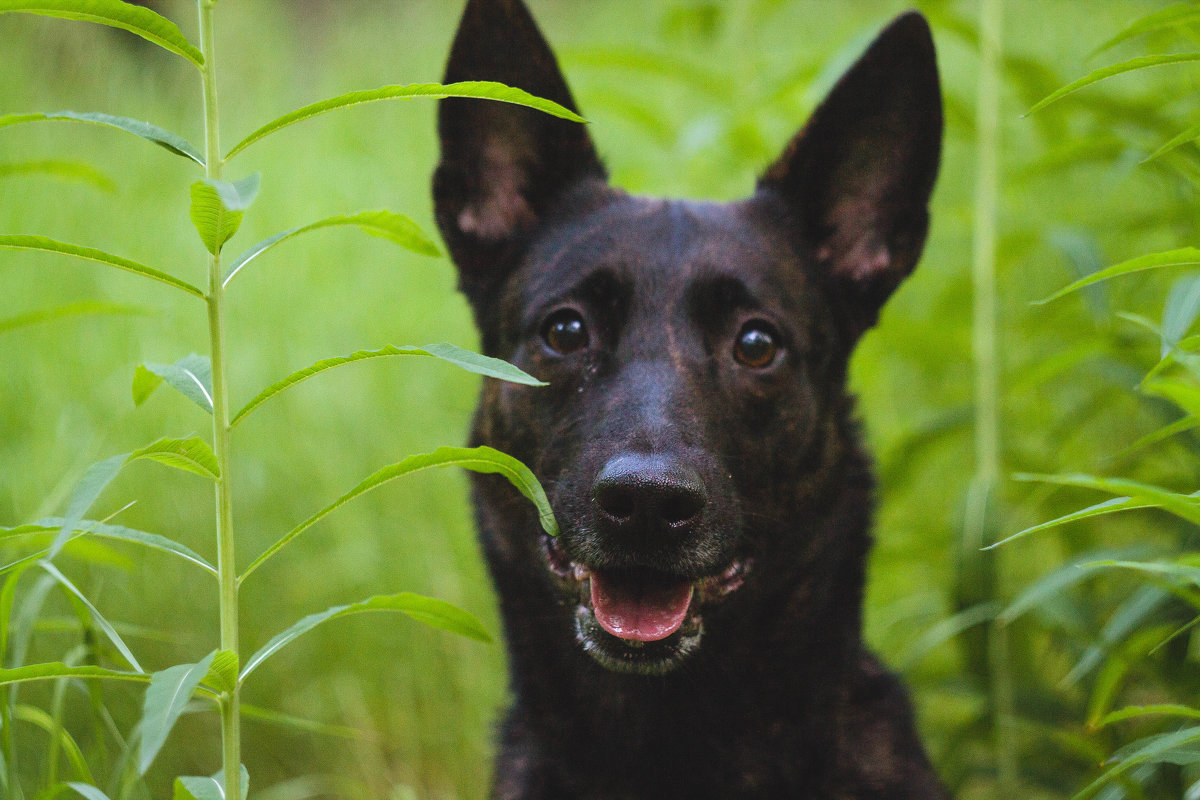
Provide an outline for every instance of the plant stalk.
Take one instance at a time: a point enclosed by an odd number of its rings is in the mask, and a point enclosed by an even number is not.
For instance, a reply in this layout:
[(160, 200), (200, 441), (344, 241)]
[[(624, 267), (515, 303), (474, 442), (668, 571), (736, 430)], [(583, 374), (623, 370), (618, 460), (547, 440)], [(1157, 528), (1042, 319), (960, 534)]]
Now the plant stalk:
[[(974, 304), (973, 311), (973, 342), (975, 373), (975, 435), (976, 471), (968, 497), (963, 544), (965, 558), (986, 558), (979, 551), (996, 532), (989, 530), (994, 519), (1001, 471), (999, 407), (999, 375), (996, 309), (996, 250), (1000, 169), (1000, 128), (999, 117), (1002, 40), (1002, 0), (980, 0), (980, 65), (978, 74), (975, 148), (977, 167), (974, 200), (973, 263)], [(987, 661), (998, 776), (997, 797), (1013, 797), (1018, 795), (1019, 771), (1014, 730), (1014, 688), (1007, 629), (997, 620), (990, 622), (987, 639)], [(978, 565), (980, 574), (987, 574), (994, 600), (1003, 592), (1001, 552), (992, 551), (989, 563)]]
[[(231, 446), (225, 353), (225, 338), (220, 255), (210, 255), (207, 301), (212, 375), (213, 427), (214, 449), (220, 472), (216, 485), (216, 521), (218, 578), (220, 586), (220, 649), (240, 653), (238, 643), (238, 594), (232, 509)], [(222, 160), (219, 138), (219, 121), (215, 69), (214, 0), (198, 0), (199, 26), (204, 65), (201, 72), (203, 85), (206, 177), (216, 180), (221, 176)], [(220, 701), (223, 774), (226, 800), (241, 800), (240, 771), (240, 724), (239, 687), (235, 686)]]

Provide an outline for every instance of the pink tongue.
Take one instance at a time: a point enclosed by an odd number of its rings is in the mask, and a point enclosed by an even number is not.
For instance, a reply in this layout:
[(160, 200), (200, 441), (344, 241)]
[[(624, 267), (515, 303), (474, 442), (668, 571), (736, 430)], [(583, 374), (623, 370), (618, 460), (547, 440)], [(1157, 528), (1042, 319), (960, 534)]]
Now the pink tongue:
[(686, 617), (692, 594), (692, 584), (685, 582), (670, 586), (648, 586), (632, 581), (625, 581), (596, 573), (591, 574), (591, 597), (596, 619), (607, 632), (621, 639), (646, 642), (660, 640), (669, 636), (678, 629)]

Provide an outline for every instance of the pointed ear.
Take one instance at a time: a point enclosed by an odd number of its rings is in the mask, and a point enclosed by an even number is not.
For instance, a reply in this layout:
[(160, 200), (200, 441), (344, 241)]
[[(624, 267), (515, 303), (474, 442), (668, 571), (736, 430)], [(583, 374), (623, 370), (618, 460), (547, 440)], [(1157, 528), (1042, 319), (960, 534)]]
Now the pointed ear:
[[(602, 181), (606, 175), (585, 126), (507, 103), (472, 99), (447, 99), (440, 102), (439, 122), (442, 156), (433, 181), (436, 218), (444, 238), (460, 272), (460, 284), (471, 299), (487, 292), (514, 263), (522, 242), (549, 214), (556, 199), (589, 177)], [(576, 110), (576, 106), (551, 50), (522, 0), (469, 0), (452, 46), (444, 82), (485, 80), (502, 82)]]
[(922, 250), (928, 226), (928, 202), (938, 169), (943, 122), (939, 83), (933, 42), (927, 22), (919, 13), (909, 12), (894, 20), (840, 80), (778, 160), (759, 180), (759, 193), (783, 204), (805, 252), (832, 281), (833, 289), (856, 336), (872, 326), (884, 301), (915, 266)]

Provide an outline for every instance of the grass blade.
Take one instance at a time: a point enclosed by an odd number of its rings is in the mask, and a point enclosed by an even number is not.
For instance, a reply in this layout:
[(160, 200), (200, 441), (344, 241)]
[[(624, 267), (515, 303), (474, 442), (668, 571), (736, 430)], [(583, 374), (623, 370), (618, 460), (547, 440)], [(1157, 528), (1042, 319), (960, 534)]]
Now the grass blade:
[(304, 531), (344, 504), (381, 485), (397, 478), (432, 467), (456, 466), (482, 473), (499, 473), (509, 480), (523, 495), (537, 506), (541, 525), (551, 535), (557, 535), (558, 528), (544, 491), (531, 471), (517, 460), (490, 447), (482, 446), (476, 448), (442, 447), (432, 453), (413, 456), (378, 470), (355, 487), (304, 521), (280, 538), (248, 566), (238, 579), (239, 584), (270, 558)]
[(141, 406), (164, 380), (171, 386), (210, 414), (213, 412), (211, 362), (208, 357), (195, 354), (189, 354), (173, 364), (142, 363), (136, 368), (132, 388), (132, 394), (135, 405)]
[(1116, 497), (1068, 514), (1047, 522), (1032, 526), (983, 548), (989, 550), (1030, 534), (1080, 520), (1127, 510), (1133, 510), (1152, 507), (1152, 503), (1127, 497)]
[(52, 564), (48, 562), (43, 562), (39, 565), (56, 580), (69, 594), (74, 596), (88, 611), (97, 626), (132, 667), (139, 673), (145, 672), (119, 634), (112, 625), (74, 584)]
[(204, 158), (198, 149), (184, 138), (170, 131), (150, 123), (126, 117), (116, 116), (98, 112), (79, 112), (68, 110), (50, 112), (28, 112), (11, 114), (0, 116), (0, 127), (30, 122), (47, 121), (72, 121), (106, 126), (133, 134), (149, 141), (171, 152), (189, 159), (203, 167)]
[(291, 374), (267, 387), (247, 403), (231, 420), (231, 426), (272, 397), (328, 369), (372, 358), (401, 355), (434, 357), (474, 373), (531, 386), (544, 386), (545, 384), (505, 361), (481, 355), (447, 343), (436, 343), (421, 347), (407, 346), (388, 346), (375, 350), (361, 350), (348, 355), (324, 359)]
[(259, 242), (241, 254), (230, 264), (222, 283), (223, 288), (252, 260), (270, 248), (299, 234), (323, 228), (339, 226), (355, 226), (372, 235), (387, 239), (414, 252), (435, 257), (441, 255), (441, 251), (410, 218), (405, 215), (385, 210), (377, 210), (329, 217), (310, 224), (289, 229)]
[(1147, 15), (1130, 24), (1090, 53), (1089, 58), (1094, 56), (1126, 41), (1151, 32), (1200, 23), (1200, 7), (1188, 4), (1172, 6)]
[(206, 178), (193, 183), (190, 190), (191, 198), (190, 216), (194, 226), (206, 248), (214, 256), (219, 255), (223, 246), (239, 229), (245, 211), (256, 197), (260, 182), (260, 175), (256, 173), (238, 182), (234, 183)]
[(17, 234), (0, 234), (0, 248), (35, 250), (63, 254), (112, 266), (122, 270), (148, 277), (183, 290), (197, 297), (204, 298), (205, 293), (193, 285), (162, 272), (130, 260), (95, 249), (62, 242), (41, 236)]
[(1034, 303), (1038, 305), (1045, 304), (1062, 297), (1081, 288), (1104, 280), (1145, 270), (1178, 266), (1193, 266), (1200, 265), (1200, 249), (1188, 247), (1136, 257), (1105, 268), (1072, 283), (1044, 299)]
[(1095, 728), (1101, 728), (1117, 722), (1144, 716), (1161, 715), (1196, 719), (1200, 719), (1200, 710), (1183, 705), (1171, 704), (1155, 704), (1140, 706), (1130, 706), (1109, 713), (1095, 723)]
[(1010, 624), (1026, 612), (1043, 605), (1048, 599), (1056, 596), (1102, 569), (1096, 562), (1117, 556), (1132, 557), (1144, 552), (1141, 548), (1118, 551), (1089, 552), (1077, 557), (1035, 580), (1024, 588), (997, 618), (1004, 624)]
[(104, 173), (92, 166), (83, 162), (54, 159), (17, 162), (0, 164), (0, 179), (16, 176), (33, 175), (46, 175), (67, 180), (77, 180), (111, 194), (116, 191), (116, 183)]
[(492, 642), (491, 637), (475, 617), (450, 603), (408, 592), (402, 592), (395, 595), (379, 595), (360, 602), (334, 607), (305, 617), (272, 638), (247, 661), (239, 679), (243, 681), (268, 658), (300, 636), (327, 621), (349, 615), (371, 611), (398, 611), (427, 624), (483, 642)]
[(586, 122), (583, 118), (561, 105), (532, 95), (522, 90), (491, 81), (471, 81), (443, 85), (434, 83), (383, 86), (376, 89), (355, 91), (305, 106), (282, 116), (258, 128), (233, 147), (225, 156), (227, 160), (255, 142), (283, 128), (327, 112), (361, 104), (394, 99), (404, 100), (420, 97), (441, 99), (453, 97), (487, 99), (530, 107), (561, 118), (577, 122)]
[(1058, 89), (1037, 103), (1026, 112), (1024, 116), (1028, 116), (1066, 96), (1085, 87), (1113, 76), (1137, 70), (1172, 64), (1200, 61), (1200, 52), (1143, 56), (1099, 69)]
[[(186, 546), (160, 535), (121, 526), (111, 525), (89, 520), (80, 520), (68, 541), (72, 540), (78, 536), (87, 535), (135, 544), (179, 557), (200, 567), (215, 576), (217, 572), (216, 568), (205, 559)], [(50, 517), (30, 524), (6, 528), (0, 526), (0, 539), (10, 537), (51, 533), (61, 530), (65, 518), (57, 517)], [(40, 558), (43, 554), (34, 554)]]
[(1100, 568), (1126, 569), (1143, 573), (1148, 575), (1173, 579), (1200, 587), (1200, 567), (1183, 564), (1155, 562), (1106, 560), (1093, 562), (1084, 566), (1100, 569)]
[(1081, 800), (1092, 797), (1100, 787), (1124, 774), (1134, 767), (1143, 763), (1160, 761), (1172, 751), (1188, 746), (1200, 740), (1200, 725), (1169, 733), (1141, 738), (1112, 756), (1116, 763), (1083, 789), (1072, 796), (1071, 800)]
[(204, 64), (204, 57), (200, 50), (193, 46), (174, 23), (147, 8), (116, 0), (0, 0), (0, 13), (23, 12), (55, 17), (71, 20), (91, 22), (127, 30), (161, 47), (184, 57), (199, 67)]
[(195, 664), (180, 664), (154, 673), (145, 694), (141, 724), (142, 735), (138, 760), (139, 775), (145, 775), (192, 696), (207, 673), (217, 651), (212, 652)]
[(1144, 164), (1160, 157), (1184, 144), (1200, 139), (1200, 123), (1190, 127), (1173, 137), (1140, 162)]
[(1021, 473), (1013, 476), (1016, 480), (1038, 482), (1097, 490), (1116, 495), (1125, 495), (1132, 499), (1146, 502), (1146, 507), (1160, 508), (1183, 519), (1200, 525), (1200, 498), (1196, 494), (1186, 495), (1169, 491), (1159, 487), (1120, 478), (1102, 478), (1085, 474), (1037, 475)]
[(0, 685), (6, 685), (65, 678), (118, 680), (148, 683), (151, 676), (142, 672), (129, 672), (88, 665), (76, 666), (69, 666), (60, 662), (49, 662), (8, 669), (0, 668)]
[(371, 740), (375, 738), (372, 732), (347, 726), (320, 722), (253, 705), (242, 703), (240, 707), (242, 714), (242, 718), (266, 724), (275, 725), (314, 734), (336, 738), (360, 741)]
[(88, 800), (111, 800), (103, 791), (92, 785), (75, 782), (73, 782), (66, 785)]
[(107, 315), (151, 316), (153, 312), (138, 306), (92, 301), (81, 301), (47, 309), (41, 309), (0, 320), (0, 334), (19, 328), (76, 316)]

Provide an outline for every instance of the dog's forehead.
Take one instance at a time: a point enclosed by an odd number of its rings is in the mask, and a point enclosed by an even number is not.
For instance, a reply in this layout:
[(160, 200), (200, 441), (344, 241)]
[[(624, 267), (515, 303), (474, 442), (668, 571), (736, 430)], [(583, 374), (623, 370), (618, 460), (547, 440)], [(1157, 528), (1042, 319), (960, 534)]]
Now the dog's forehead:
[(599, 271), (605, 271), (641, 295), (655, 295), (664, 299), (681, 294), (700, 281), (736, 279), (754, 294), (796, 296), (807, 291), (804, 271), (795, 250), (779, 227), (760, 220), (752, 203), (720, 203), (621, 195), (599, 209), (551, 226), (534, 242), (516, 278), (526, 302), (566, 295)]

